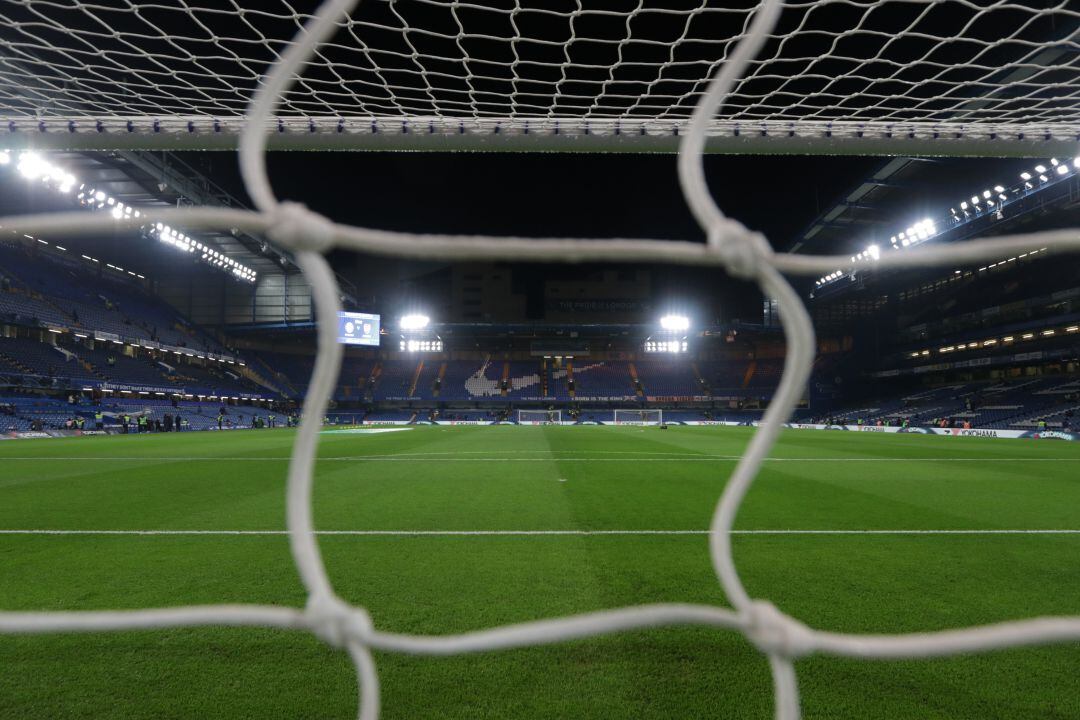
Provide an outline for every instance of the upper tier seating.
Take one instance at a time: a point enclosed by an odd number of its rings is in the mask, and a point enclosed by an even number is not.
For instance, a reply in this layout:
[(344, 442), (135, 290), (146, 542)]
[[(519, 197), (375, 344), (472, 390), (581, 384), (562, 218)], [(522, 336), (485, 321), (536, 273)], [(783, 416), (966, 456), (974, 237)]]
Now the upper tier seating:
[(638, 376), (646, 396), (684, 397), (689, 396), (702, 396), (706, 394), (690, 362), (684, 360), (667, 359), (642, 361), (635, 364)]
[(575, 362), (573, 369), (573, 376), (575, 392), (575, 398), (582, 400), (592, 398), (632, 399), (636, 397), (635, 389), (631, 377), (628, 363), (619, 361), (591, 362), (587, 361)]

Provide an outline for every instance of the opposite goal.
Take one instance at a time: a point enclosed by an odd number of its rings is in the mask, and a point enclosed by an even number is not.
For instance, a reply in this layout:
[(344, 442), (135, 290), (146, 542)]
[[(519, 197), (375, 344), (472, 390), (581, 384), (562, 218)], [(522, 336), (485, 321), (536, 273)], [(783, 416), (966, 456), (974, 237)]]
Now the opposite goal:
[(517, 420), (518, 424), (525, 425), (529, 424), (534, 425), (558, 425), (562, 423), (561, 410), (518, 410)]
[(663, 415), (662, 410), (658, 409), (614, 409), (613, 424), (618, 425), (663, 425)]

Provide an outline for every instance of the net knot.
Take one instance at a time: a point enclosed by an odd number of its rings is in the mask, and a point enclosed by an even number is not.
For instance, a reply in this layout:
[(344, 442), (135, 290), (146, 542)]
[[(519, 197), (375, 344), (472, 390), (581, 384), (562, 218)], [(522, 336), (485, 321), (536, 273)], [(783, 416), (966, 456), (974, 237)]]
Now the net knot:
[(339, 649), (345, 648), (350, 642), (362, 644), (366, 644), (373, 630), (373, 624), (369, 615), (365, 610), (350, 605), (335, 595), (312, 595), (309, 599), (305, 611), (306, 618), (313, 633), (326, 644)]
[(744, 628), (745, 635), (759, 650), (768, 655), (774, 655), (792, 659), (806, 655), (814, 650), (813, 633), (811, 629), (777, 609), (774, 605), (766, 601), (755, 601), (744, 612), (747, 622)]
[(328, 218), (309, 210), (304, 204), (286, 201), (279, 204), (270, 212), (271, 226), (267, 232), (267, 236), (277, 243), (290, 249), (299, 251), (324, 252), (334, 245), (334, 225)]
[(764, 235), (749, 230), (736, 221), (725, 218), (713, 226), (708, 233), (708, 244), (711, 250), (720, 257), (730, 275), (743, 279), (752, 279), (756, 277), (763, 263), (767, 262), (772, 253), (772, 249)]

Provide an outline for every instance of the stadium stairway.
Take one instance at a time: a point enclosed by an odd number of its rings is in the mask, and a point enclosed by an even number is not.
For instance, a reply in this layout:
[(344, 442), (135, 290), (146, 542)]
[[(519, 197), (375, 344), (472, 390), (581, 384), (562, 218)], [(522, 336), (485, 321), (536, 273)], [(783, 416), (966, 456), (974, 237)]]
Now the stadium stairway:
[(447, 370), (447, 364), (444, 360), (440, 365), (437, 377), (432, 389), (433, 398), (439, 398), (442, 386)]
[(637, 369), (634, 362), (630, 362), (628, 365), (628, 371), (630, 375), (634, 391), (638, 398), (643, 398), (645, 394), (644, 389), (638, 375)]
[[(285, 395), (289, 397), (300, 397), (300, 393), (297, 389), (283, 373), (278, 373), (266, 363), (266, 361), (256, 355), (253, 363), (248, 363), (245, 370), (250, 373), (256, 378), (262, 378), (259, 382), (267, 387), (272, 389), (280, 395)], [(267, 376), (273, 378), (278, 387), (276, 387), (263, 379)], [(261, 368), (261, 372), (255, 370), (251, 364), (256, 364)]]
[(422, 358), (418, 363), (414, 371), (412, 379), (408, 389), (408, 397), (414, 397), (416, 392), (417, 386), (425, 364)]
[(756, 368), (756, 360), (751, 360), (748, 364), (742, 380), (741, 388), (745, 389), (749, 386), (753, 378)]

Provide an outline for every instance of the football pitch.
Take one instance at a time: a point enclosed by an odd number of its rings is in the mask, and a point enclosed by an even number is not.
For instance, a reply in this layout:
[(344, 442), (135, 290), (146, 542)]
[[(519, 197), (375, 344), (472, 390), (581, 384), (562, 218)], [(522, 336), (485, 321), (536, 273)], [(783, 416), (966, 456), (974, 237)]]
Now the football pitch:
[[(435, 635), (642, 603), (685, 602), (727, 605), (710, 564), (706, 533), (714, 506), (752, 431), (740, 427), (497, 427), (423, 427), (369, 434), (328, 431), (322, 435), (315, 487), (315, 520), (330, 578), (343, 599), (366, 608), (381, 630)], [(734, 554), (747, 590), (815, 628), (862, 633), (916, 632), (1045, 615), (1080, 615), (1080, 443), (788, 430), (773, 451), (738, 515)], [(278, 430), (0, 442), (0, 610), (126, 609), (214, 603), (304, 604), (305, 597), (284, 536), (285, 475), (294, 432)], [(356, 680), (346, 656), (302, 632), (208, 628), (42, 636), (0, 636), (0, 718), (351, 718), (356, 714)], [(771, 718), (772, 688), (766, 659), (737, 633), (719, 628), (675, 627), (524, 649), (436, 659), (377, 652), (384, 718)], [(813, 655), (796, 662), (806, 718), (1080, 718), (1080, 645), (1068, 644), (936, 660), (862, 661)]]

